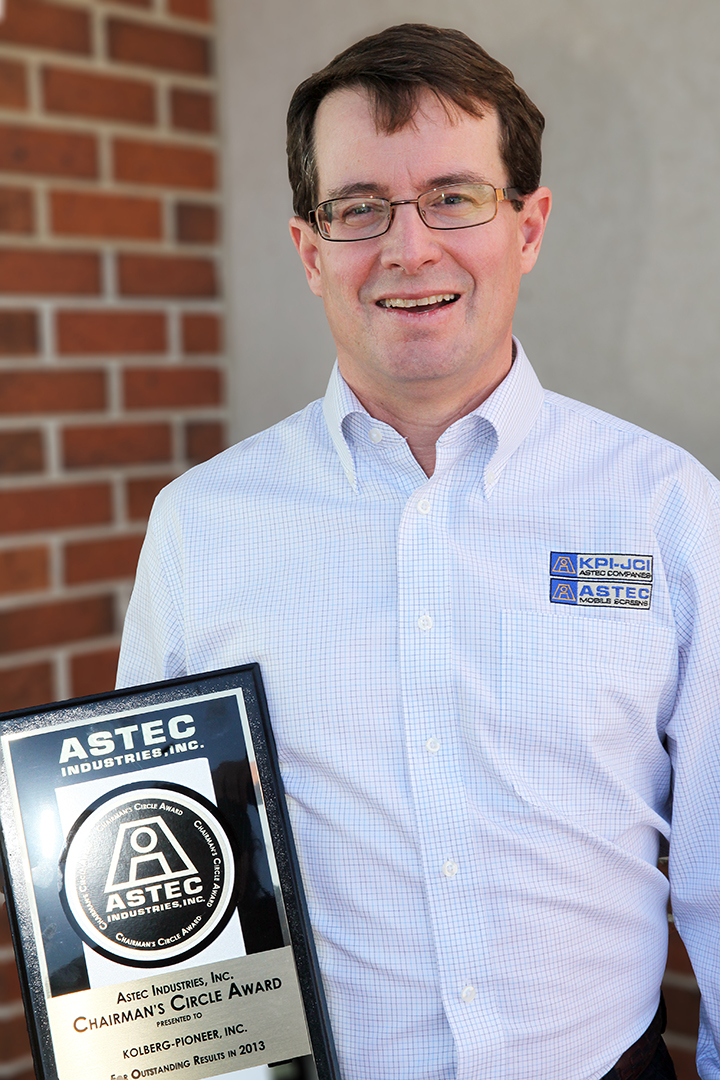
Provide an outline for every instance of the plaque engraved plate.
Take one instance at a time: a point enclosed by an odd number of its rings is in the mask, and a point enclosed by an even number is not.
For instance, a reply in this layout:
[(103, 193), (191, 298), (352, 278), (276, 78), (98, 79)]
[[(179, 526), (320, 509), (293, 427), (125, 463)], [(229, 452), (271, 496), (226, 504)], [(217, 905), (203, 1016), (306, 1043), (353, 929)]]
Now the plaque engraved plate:
[(340, 1079), (259, 669), (250, 665), (0, 716), (0, 821), (9, 910), (37, 1076), (52, 1080), (133, 1080), (177, 1071), (191, 1080), (214, 1076), (241, 1077), (245, 1069), (285, 1062), (284, 1077)]
[(114, 1077), (150, 1076), (178, 1070), (188, 1080), (199, 1080), (271, 1061), (282, 1061), (310, 1051), (291, 948), (243, 957), (234, 962), (187, 969), (179, 979), (175, 975), (146, 977), (118, 986), (83, 991), (49, 1001), (50, 1020), (55, 1039), (59, 1075)]

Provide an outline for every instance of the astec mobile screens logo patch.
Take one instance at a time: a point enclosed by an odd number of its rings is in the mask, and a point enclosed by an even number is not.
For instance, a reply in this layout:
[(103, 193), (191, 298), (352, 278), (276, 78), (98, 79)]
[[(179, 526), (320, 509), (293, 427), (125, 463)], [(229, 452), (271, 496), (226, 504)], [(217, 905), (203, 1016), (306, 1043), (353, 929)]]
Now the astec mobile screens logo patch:
[(200, 795), (178, 785), (152, 781), (125, 786), (98, 799), (76, 821), (69, 834), (61, 860), (61, 901), (71, 922), (88, 946), (110, 959), (129, 966), (164, 966), (197, 954), (219, 934), (232, 914), (235, 878), (231, 841), (217, 814), (217, 809)]

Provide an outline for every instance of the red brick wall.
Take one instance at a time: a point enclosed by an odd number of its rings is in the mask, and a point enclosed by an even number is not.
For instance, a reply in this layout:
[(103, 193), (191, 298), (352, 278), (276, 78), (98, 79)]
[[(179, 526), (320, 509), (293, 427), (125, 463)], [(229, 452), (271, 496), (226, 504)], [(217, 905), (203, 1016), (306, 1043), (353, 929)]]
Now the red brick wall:
[[(8, 0), (0, 29), (0, 711), (102, 690), (113, 686), (119, 635), (149, 508), (158, 489), (175, 475), (222, 448), (225, 398), (219, 237), (220, 207), (213, 0)], [(29, 1075), (28, 1044), (19, 1006), (5, 912), (0, 910), (0, 1077)]]
[(218, 239), (219, 204), (213, 23), (210, 0), (57, 0), (9, 0), (0, 35), (0, 711), (111, 687), (120, 627), (151, 499), (166, 480), (221, 448), (224, 391)]

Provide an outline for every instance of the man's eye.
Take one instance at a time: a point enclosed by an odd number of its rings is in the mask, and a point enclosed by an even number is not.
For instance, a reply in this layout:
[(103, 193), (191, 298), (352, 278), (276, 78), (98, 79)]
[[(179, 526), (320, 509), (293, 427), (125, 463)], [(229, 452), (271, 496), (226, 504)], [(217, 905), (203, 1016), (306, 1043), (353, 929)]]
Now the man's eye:
[(458, 206), (472, 201), (467, 195), (456, 193), (451, 194), (443, 194), (437, 199), (435, 205), (448, 206)]
[(441, 192), (434, 198), (430, 204), (430, 209), (441, 211), (463, 211), (474, 210), (484, 205), (484, 200), (474, 193), (466, 191), (461, 192)]
[(348, 206), (343, 212), (343, 220), (349, 223), (374, 215), (378, 213), (378, 208), (371, 204), (363, 203)]

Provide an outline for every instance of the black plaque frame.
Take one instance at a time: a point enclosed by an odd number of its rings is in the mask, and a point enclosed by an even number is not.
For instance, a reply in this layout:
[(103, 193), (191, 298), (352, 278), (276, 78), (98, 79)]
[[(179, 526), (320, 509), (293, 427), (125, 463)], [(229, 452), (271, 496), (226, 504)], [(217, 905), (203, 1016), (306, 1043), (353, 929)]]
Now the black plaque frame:
[[(259, 666), (250, 664), (111, 692), (0, 715), (0, 849), (5, 875), (7, 904), (36, 1074), (42, 1080), (68, 1080), (67, 1070), (59, 1070), (55, 1046), (63, 1032), (52, 1031), (49, 1002), (90, 987), (82, 958), (91, 942), (81, 936), (54, 891), (59, 879), (48, 885), (48, 870), (33, 865), (31, 833), (36, 847), (44, 832), (42, 807), (50, 814), (58, 783), (66, 788), (97, 776), (87, 768), (98, 770), (108, 790), (122, 789), (160, 772), (170, 759), (191, 762), (214, 755), (209, 767), (215, 784), (219, 760), (235, 739), (246, 748), (255, 800), (255, 836), (252, 845), (257, 852), (258, 822), (262, 830), (276, 912), (264, 893), (264, 911), (237, 908), (248, 953), (261, 957), (264, 937), (271, 946), (291, 947), (311, 1054), (301, 1058), (303, 1075), (321, 1080), (341, 1080)], [(135, 750), (105, 759), (105, 770), (98, 749), (88, 752), (87, 733), (112, 723), (165, 715), (179, 706), (194, 709), (211, 702), (196, 740), (174, 740), (158, 720), (149, 728), (151, 747), (134, 762)], [(244, 724), (220, 732), (213, 747), (213, 708), (233, 711), (232, 701), (240, 699)], [(202, 1074), (222, 1076), (257, 1064), (257, 1060), (236, 1060), (226, 1066), (215, 1063)], [(160, 1050), (148, 1060), (125, 1062), (126, 1075), (163, 1063)], [(231, 806), (224, 809), (236, 847), (238, 839)], [(202, 952), (184, 962), (188, 972), (204, 960)], [(130, 964), (125, 977), (128, 983), (145, 973)], [(62, 738), (62, 757), (70, 746), (70, 757), (60, 766), (56, 750)], [(182, 975), (174, 965), (166, 979), (177, 981)], [(54, 951), (60, 958), (54, 969), (48, 957)], [(197, 1068), (188, 1071), (188, 1080), (199, 1074)], [(71, 761), (77, 773), (66, 775)], [(102, 1069), (98, 1080), (111, 1080)], [(115, 1074), (122, 1080), (123, 1061)], [(122, 984), (104, 983), (115, 991)], [(139, 736), (122, 735), (126, 742)], [(43, 910), (40, 895), (48, 897)], [(97, 734), (95, 745), (104, 745)]]

